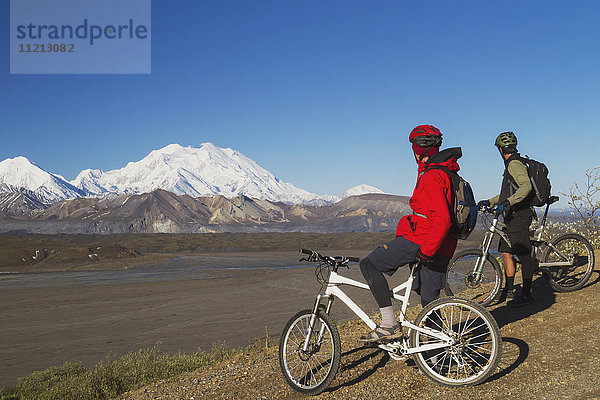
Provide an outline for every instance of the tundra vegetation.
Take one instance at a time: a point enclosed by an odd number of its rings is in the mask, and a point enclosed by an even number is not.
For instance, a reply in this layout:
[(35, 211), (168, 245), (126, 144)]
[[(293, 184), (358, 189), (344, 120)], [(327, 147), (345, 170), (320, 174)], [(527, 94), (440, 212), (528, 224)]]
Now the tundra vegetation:
[(51, 399), (110, 399), (155, 381), (168, 378), (225, 360), (242, 350), (228, 347), (224, 344), (215, 344), (210, 351), (199, 350), (193, 354), (170, 354), (160, 352), (158, 343), (156, 346), (127, 354), (119, 358), (109, 355), (94, 367), (89, 368), (80, 363), (70, 362), (38, 371), (19, 379), (16, 386), (0, 389), (0, 400)]

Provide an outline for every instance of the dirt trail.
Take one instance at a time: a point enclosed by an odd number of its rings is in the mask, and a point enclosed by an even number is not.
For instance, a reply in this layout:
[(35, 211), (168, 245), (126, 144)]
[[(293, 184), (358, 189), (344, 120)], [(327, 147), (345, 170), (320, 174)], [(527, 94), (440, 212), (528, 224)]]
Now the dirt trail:
[[(486, 382), (478, 386), (466, 388), (449, 388), (438, 385), (419, 373), (412, 361), (395, 362), (379, 349), (361, 347), (357, 339), (365, 330), (365, 326), (353, 321), (340, 326), (343, 352), (340, 370), (330, 389), (315, 398), (320, 399), (395, 399), (400, 398), (423, 399), (506, 399), (600, 399), (600, 380), (597, 375), (600, 364), (600, 340), (598, 336), (600, 307), (600, 273), (597, 268), (586, 287), (573, 293), (554, 293), (542, 278), (535, 280), (533, 287), (536, 304), (513, 310), (503, 305), (492, 307), (491, 311), (501, 327), (503, 338), (503, 353), (498, 371)], [(226, 362), (154, 384), (122, 396), (121, 400), (164, 399), (295, 399), (306, 398), (292, 391), (285, 383), (279, 369), (276, 346), (248, 353)]]

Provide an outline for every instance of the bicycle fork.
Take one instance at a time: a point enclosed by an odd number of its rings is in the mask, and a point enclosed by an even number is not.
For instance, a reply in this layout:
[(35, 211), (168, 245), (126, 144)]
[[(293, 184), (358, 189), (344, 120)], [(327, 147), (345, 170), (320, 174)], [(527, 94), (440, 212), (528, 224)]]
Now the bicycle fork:
[[(303, 346), (302, 347), (302, 351), (307, 352), (309, 347), (310, 339), (314, 330), (315, 323), (318, 317), (319, 306), (321, 308), (321, 301), (323, 297), (320, 292), (317, 296), (313, 309), (310, 320)], [(322, 324), (317, 337), (315, 343), (319, 344), (325, 332), (325, 326), (326, 325)], [(327, 305), (325, 308), (324, 312), (329, 314), (333, 301), (333, 296), (327, 296)]]
[(493, 239), (493, 231), (496, 227), (497, 219), (494, 219), (490, 228), (490, 232), (487, 232), (481, 247), (482, 253), (478, 258), (475, 265), (473, 272), (473, 276), (474, 278), (473, 283), (479, 282), (481, 278), (485, 261), (489, 254), (489, 250)]

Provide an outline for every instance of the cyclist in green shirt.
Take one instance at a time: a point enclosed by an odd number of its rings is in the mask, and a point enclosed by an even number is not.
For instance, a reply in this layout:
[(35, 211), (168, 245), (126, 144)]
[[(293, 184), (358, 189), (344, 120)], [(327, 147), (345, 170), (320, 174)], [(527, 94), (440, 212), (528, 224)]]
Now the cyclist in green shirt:
[[(531, 294), (531, 287), (535, 266), (531, 253), (531, 245), (529, 237), (529, 227), (534, 216), (534, 212), (531, 205), (531, 200), (535, 194), (532, 187), (526, 165), (517, 151), (517, 138), (513, 132), (503, 132), (496, 138), (495, 143), (505, 163), (505, 167), (500, 194), (488, 200), (479, 201), (479, 205), (496, 206), (503, 208), (504, 216), (504, 221), (507, 227), (507, 234), (511, 242), (511, 246), (501, 238), (499, 246), (507, 278), (505, 287), (501, 294), (499, 302), (509, 299), (508, 306), (520, 306), (532, 303), (534, 300)], [(515, 273), (515, 263), (513, 255), (517, 255), (521, 263), (523, 283), (521, 293), (517, 295), (514, 294), (513, 288)]]

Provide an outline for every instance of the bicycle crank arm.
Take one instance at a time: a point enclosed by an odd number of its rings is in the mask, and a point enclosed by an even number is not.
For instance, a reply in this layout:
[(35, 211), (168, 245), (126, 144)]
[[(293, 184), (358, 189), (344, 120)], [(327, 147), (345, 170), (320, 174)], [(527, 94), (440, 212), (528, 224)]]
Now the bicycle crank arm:
[[(396, 341), (388, 344), (379, 344), (378, 347), (383, 350), (387, 352), (391, 358), (397, 361), (401, 361), (406, 359), (408, 357), (406, 349), (408, 348), (407, 344)], [(402, 341), (406, 342), (406, 338)]]
[(544, 268), (562, 266), (573, 266), (573, 262), (563, 261), (565, 262), (553, 262), (543, 263), (541, 262), (537, 265), (541, 268)]

